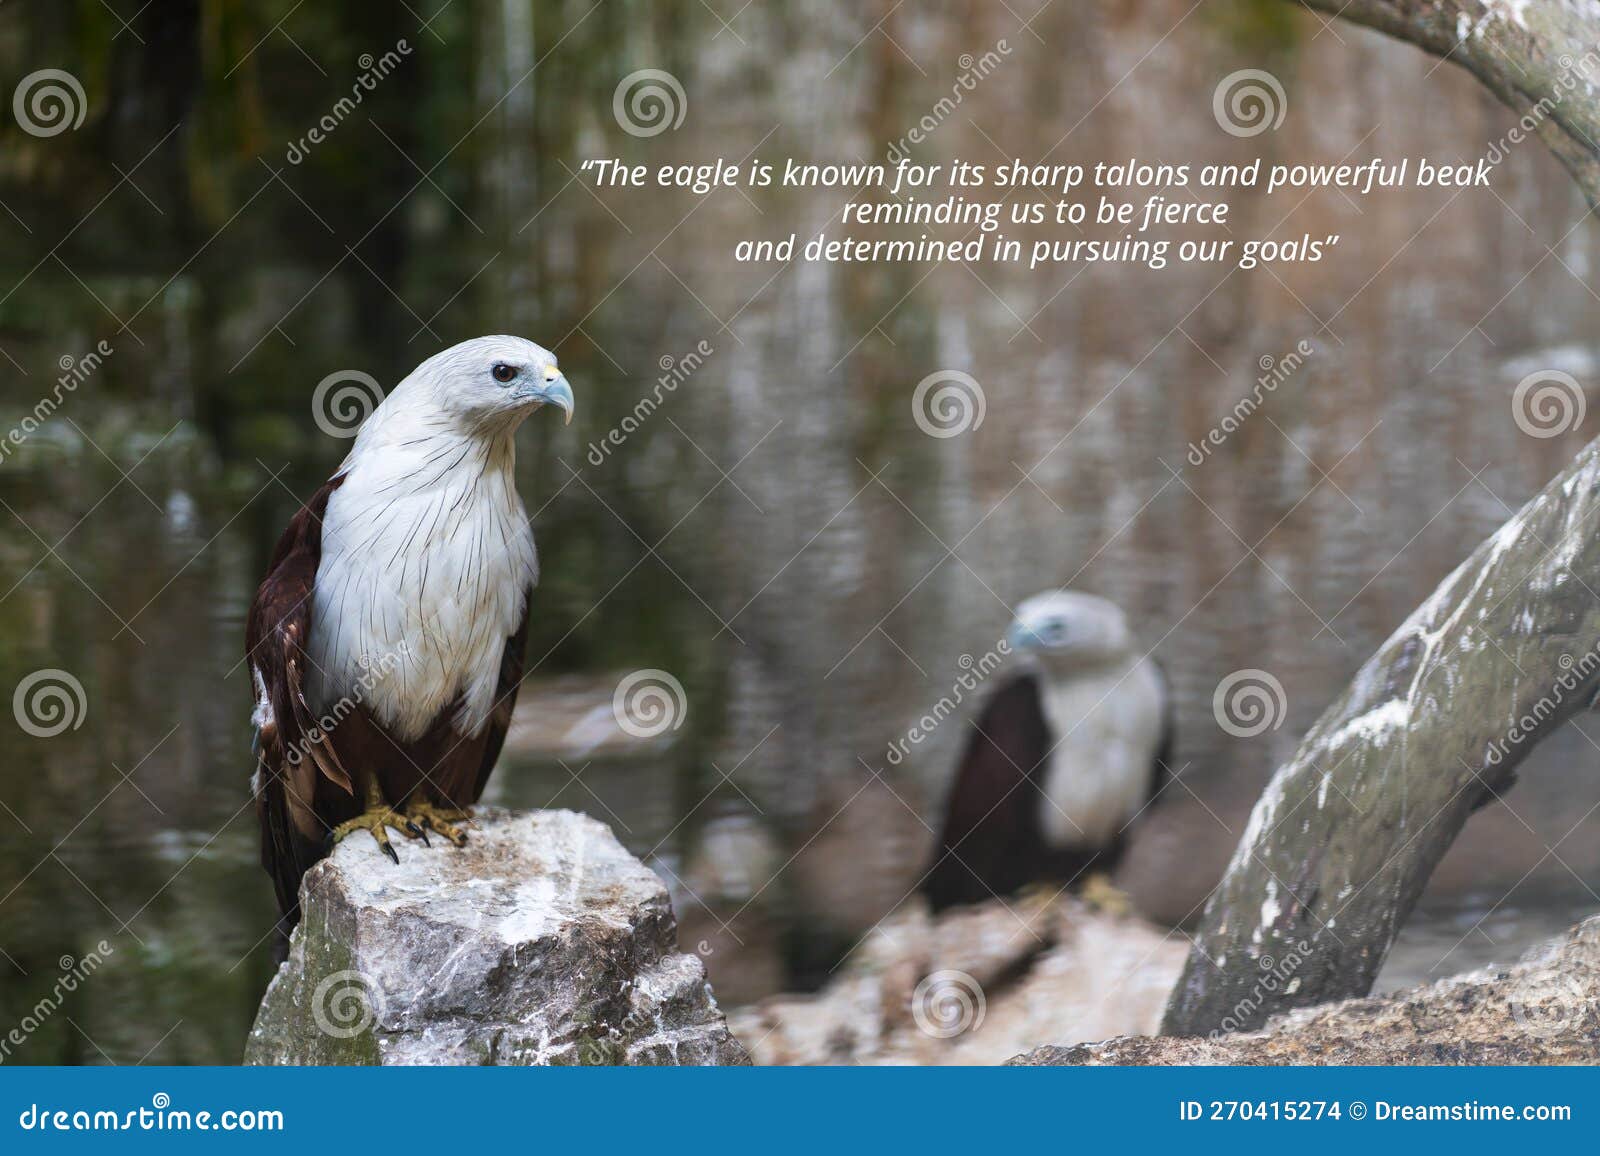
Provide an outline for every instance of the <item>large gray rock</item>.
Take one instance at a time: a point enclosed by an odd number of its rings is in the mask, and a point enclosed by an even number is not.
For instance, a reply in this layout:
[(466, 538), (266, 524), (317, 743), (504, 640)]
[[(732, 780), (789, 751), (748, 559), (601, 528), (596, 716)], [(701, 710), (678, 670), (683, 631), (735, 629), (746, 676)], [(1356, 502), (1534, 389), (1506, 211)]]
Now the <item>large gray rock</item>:
[[(1019, 1065), (1426, 1065), (1593, 1064), (1600, 1061), (1600, 917), (1592, 917), (1508, 969), (1484, 968), (1391, 996), (1354, 999), (1294, 1011), (1272, 1019), (1259, 1031), (1196, 1037), (1136, 1036), (1065, 1047), (1045, 1046), (1009, 1061)], [(1279, 979), (1282, 973), (1263, 973), (1263, 979)]]
[(482, 808), (466, 848), (397, 839), (402, 862), (394, 866), (364, 834), (349, 838), (306, 876), (302, 889), (303, 918), (292, 939), (290, 954), (268, 987), (246, 1047), (246, 1064), (748, 1064), (746, 1053), (730, 1035), (696, 957), (676, 951), (676, 929), (666, 889), (653, 873), (624, 850), (604, 824), (569, 811), (511, 812)]

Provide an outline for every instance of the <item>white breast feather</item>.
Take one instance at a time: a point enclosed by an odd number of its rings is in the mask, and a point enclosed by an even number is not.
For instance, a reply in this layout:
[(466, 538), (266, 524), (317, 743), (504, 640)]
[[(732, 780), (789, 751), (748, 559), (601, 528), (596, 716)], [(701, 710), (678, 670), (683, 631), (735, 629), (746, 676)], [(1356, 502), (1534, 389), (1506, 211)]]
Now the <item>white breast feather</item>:
[(330, 496), (323, 524), (322, 555), (315, 582), (311, 693), (314, 708), (327, 713), (341, 698), (365, 705), (396, 738), (407, 741), (420, 737), (449, 703), (461, 699), (453, 720), (455, 731), (470, 736), (482, 730), (493, 707), (505, 644), (522, 620), (527, 590), (538, 576), (532, 530), (513, 482), (511, 445), (438, 435), (401, 445), (393, 443), (346, 461), (344, 483)]
[(1099, 848), (1110, 842), (1147, 802), (1154, 759), (1161, 741), (1164, 722), (1164, 689), (1159, 675), (1150, 663), (1131, 660), (1067, 679), (1042, 677), (1044, 713), (1056, 745), (1044, 773), (1043, 824), (1047, 840), (1057, 848)]

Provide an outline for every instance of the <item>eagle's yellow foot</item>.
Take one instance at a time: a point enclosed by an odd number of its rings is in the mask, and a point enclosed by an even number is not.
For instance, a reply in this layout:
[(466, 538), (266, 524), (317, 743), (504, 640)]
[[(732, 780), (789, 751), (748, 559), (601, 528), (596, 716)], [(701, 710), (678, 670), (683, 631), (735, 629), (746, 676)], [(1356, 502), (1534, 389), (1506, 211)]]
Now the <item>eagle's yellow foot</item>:
[(333, 828), (332, 842), (337, 843), (355, 831), (364, 829), (370, 832), (380, 848), (397, 865), (399, 858), (390, 841), (386, 828), (391, 827), (412, 837), (426, 837), (416, 822), (391, 808), (380, 800), (358, 816)]
[(413, 799), (406, 804), (405, 813), (408, 819), (418, 827), (426, 843), (426, 830), (432, 830), (442, 835), (457, 847), (464, 846), (467, 841), (467, 834), (454, 824), (472, 819), (470, 811), (449, 807), (438, 807), (424, 800)]
[(1132, 902), (1126, 894), (1114, 886), (1107, 875), (1096, 872), (1087, 877), (1079, 891), (1080, 898), (1090, 907), (1104, 914), (1114, 917), (1125, 917), (1133, 913)]

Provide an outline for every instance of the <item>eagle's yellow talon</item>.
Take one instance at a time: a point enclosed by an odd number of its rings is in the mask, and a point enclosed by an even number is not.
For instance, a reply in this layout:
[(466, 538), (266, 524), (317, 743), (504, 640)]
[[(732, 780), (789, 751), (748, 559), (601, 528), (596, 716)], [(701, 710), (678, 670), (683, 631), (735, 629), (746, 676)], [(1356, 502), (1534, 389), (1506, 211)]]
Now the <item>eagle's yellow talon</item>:
[(424, 830), (432, 830), (442, 835), (458, 848), (467, 843), (467, 834), (454, 824), (459, 821), (471, 821), (470, 811), (449, 807), (438, 807), (421, 799), (414, 799), (406, 805), (405, 813), (408, 819)]
[(1104, 914), (1114, 917), (1123, 917), (1131, 914), (1133, 910), (1132, 902), (1126, 893), (1115, 887), (1107, 875), (1096, 872), (1086, 878), (1079, 892), (1081, 899), (1090, 907)]
[(393, 862), (398, 863), (398, 856), (389, 839), (387, 828), (391, 827), (411, 835), (420, 833), (407, 818), (384, 804), (367, 810), (357, 817), (340, 824), (333, 830), (332, 841), (336, 844), (357, 830), (368, 830), (380, 848)]

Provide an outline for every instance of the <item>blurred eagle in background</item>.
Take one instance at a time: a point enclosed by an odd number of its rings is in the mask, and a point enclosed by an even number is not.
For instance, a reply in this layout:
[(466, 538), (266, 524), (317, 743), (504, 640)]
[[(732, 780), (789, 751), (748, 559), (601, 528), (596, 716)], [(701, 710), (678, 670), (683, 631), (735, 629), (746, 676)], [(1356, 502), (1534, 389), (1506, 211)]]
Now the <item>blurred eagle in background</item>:
[(1136, 649), (1123, 611), (1109, 600), (1077, 591), (1051, 591), (1023, 601), (1006, 636), (1012, 652), (1020, 657), (1020, 669), (990, 695), (974, 721), (955, 774), (934, 862), (921, 886), (934, 910), (1007, 895), (1038, 879), (1064, 884), (1104, 883), (1123, 852), (1127, 828), (1152, 802), (1165, 783), (1173, 734), (1170, 697), (1160, 669)]
[(522, 675), (530, 599), (538, 568), (532, 528), (514, 485), (514, 431), (533, 410), (552, 403), (571, 417), (574, 396), (552, 353), (520, 337), (490, 336), (464, 342), (427, 359), (387, 395), (363, 424), (343, 465), (293, 517), (278, 543), (246, 619), (246, 654), (256, 694), (253, 792), (261, 828), (263, 865), (273, 878), (285, 936), (297, 920), (301, 876), (347, 834), (366, 829), (390, 858), (398, 862), (387, 828), (426, 841), (430, 830), (460, 846), (467, 806), (478, 800), (501, 749)]

